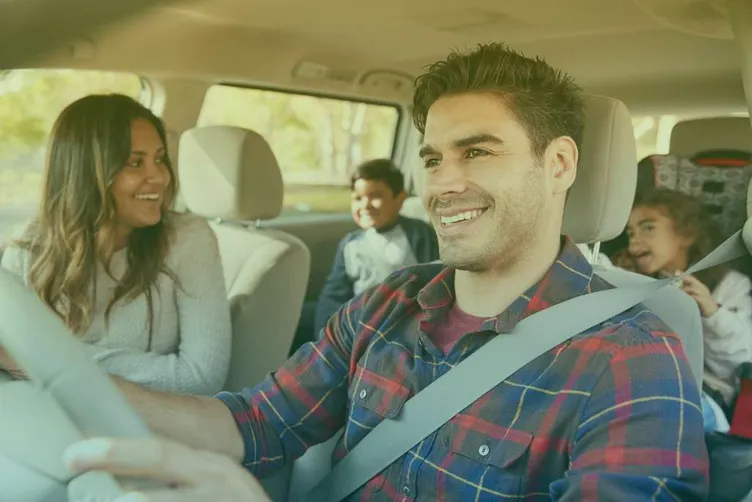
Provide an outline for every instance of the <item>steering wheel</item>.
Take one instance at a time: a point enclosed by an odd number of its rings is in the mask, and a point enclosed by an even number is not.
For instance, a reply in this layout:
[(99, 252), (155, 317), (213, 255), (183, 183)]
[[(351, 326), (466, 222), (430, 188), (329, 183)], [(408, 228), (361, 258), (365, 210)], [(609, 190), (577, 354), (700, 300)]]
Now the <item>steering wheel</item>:
[(154, 484), (130, 479), (116, 479), (107, 473), (93, 472), (77, 475), (64, 467), (61, 453), (70, 443), (92, 436), (119, 437), (138, 437), (151, 436), (151, 432), (105, 372), (87, 355), (81, 342), (72, 336), (62, 320), (41, 302), (35, 293), (23, 285), (18, 277), (0, 268), (0, 345), (28, 374), (30, 381), (0, 381), (0, 466), (0, 482), (4, 498), (30, 500), (110, 501), (128, 489)]

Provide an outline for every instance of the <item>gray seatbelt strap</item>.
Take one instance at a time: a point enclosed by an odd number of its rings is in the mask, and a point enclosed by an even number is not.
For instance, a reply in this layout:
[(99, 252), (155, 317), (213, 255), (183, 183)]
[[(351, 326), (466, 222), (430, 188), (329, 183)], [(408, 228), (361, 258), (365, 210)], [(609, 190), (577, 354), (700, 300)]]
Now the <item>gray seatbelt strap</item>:
[(367, 435), (307, 494), (302, 498), (302, 502), (339, 502), (367, 482), (456, 415), (531, 361), (565, 341), (641, 303), (658, 290), (683, 277), (746, 255), (748, 253), (741, 236), (739, 231), (679, 277), (651, 282), (637, 287), (615, 288), (576, 297), (548, 308), (521, 321), (511, 334), (495, 337), (459, 364), (408, 400), (396, 419), (384, 419)]

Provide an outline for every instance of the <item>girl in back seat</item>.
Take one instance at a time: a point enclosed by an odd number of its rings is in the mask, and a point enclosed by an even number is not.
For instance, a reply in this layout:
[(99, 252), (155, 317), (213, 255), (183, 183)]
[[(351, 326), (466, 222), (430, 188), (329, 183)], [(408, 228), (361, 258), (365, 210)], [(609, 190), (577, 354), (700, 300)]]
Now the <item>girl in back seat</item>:
[[(747, 276), (727, 266), (719, 266), (684, 279), (679, 286), (697, 302), (703, 321), (705, 370), (704, 379), (705, 391), (714, 397), (727, 411), (737, 390), (736, 370), (743, 363), (752, 360), (752, 284)], [(628, 222), (629, 252), (639, 272), (656, 277), (677, 275), (706, 255), (719, 244), (713, 224), (704, 213), (698, 199), (685, 193), (664, 189), (654, 189), (638, 197)]]
[[(127, 96), (117, 95), (95, 95), (75, 101), (62, 112), (53, 128), (47, 157), (43, 194), (39, 214), (16, 243), (7, 248), (1, 265), (20, 276), (89, 348), (91, 354), (108, 372), (144, 386), (172, 392), (210, 395), (222, 390), (230, 363), (231, 326), (230, 313), (216, 238), (205, 220), (169, 211), (176, 192), (176, 181), (167, 151), (164, 125), (152, 112)], [(0, 348), (0, 368), (22, 377), (14, 363)]]

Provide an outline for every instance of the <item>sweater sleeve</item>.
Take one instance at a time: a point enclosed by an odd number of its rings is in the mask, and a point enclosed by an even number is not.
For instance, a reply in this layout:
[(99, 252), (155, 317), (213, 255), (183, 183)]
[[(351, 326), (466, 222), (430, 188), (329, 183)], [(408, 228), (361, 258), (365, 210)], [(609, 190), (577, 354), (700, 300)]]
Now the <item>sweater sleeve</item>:
[(5, 250), (2, 256), (1, 267), (7, 271), (17, 276), (23, 280), (24, 284), (28, 283), (27, 279), (29, 263), (29, 255), (27, 251), (16, 246), (8, 246)]
[(739, 272), (731, 271), (723, 279), (713, 293), (714, 299), (721, 305), (717, 312), (703, 320), (705, 343), (705, 364), (715, 375), (724, 380), (731, 379), (739, 365), (745, 362), (752, 361), (752, 297), (750, 293), (752, 286), (749, 278)]
[(230, 310), (216, 237), (206, 221), (190, 215), (179, 215), (176, 230), (177, 234), (171, 251), (174, 255), (172, 270), (179, 282), (176, 286), (176, 306), (178, 314), (180, 342), (176, 353), (166, 354), (129, 349), (89, 346), (94, 356), (110, 373), (122, 376), (135, 383), (145, 385), (155, 389), (187, 394), (212, 395), (220, 391), (226, 380), (230, 364), (232, 332)]
[(440, 259), (439, 252), (438, 238), (434, 229), (429, 223), (420, 220), (409, 218), (403, 216), (400, 220), (402, 227), (406, 234), (413, 252), (418, 263), (429, 263)]
[(353, 287), (353, 283), (347, 273), (344, 254), (344, 250), (348, 242), (352, 239), (352, 235), (348, 235), (340, 241), (332, 268), (324, 284), (318, 300), (315, 318), (315, 323), (316, 337), (318, 338), (320, 332), (326, 325), (329, 320), (344, 304), (355, 296)]

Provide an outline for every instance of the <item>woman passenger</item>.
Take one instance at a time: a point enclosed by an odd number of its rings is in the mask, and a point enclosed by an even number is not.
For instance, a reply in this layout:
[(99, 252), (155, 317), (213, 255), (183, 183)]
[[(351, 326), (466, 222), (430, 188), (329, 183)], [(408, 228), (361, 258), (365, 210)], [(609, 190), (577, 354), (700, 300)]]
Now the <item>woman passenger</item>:
[[(40, 212), (16, 243), (7, 248), (1, 266), (21, 276), (25, 282), (89, 349), (92, 356), (110, 373), (150, 388), (181, 393), (210, 395), (220, 391), (225, 381), (230, 363), (231, 337), (230, 313), (216, 237), (204, 219), (170, 211), (177, 189), (173, 168), (168, 156), (164, 125), (150, 110), (124, 95), (90, 95), (69, 105), (57, 119), (50, 139)], [(19, 375), (14, 363), (0, 350), (0, 367)]]

